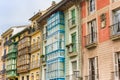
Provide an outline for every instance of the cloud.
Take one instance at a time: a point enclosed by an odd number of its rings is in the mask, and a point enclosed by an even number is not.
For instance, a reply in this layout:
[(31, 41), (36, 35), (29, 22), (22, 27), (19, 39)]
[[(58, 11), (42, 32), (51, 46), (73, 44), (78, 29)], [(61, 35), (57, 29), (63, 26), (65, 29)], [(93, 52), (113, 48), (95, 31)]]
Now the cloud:
[[(52, 0), (11, 0), (13, 1), (7, 0), (0, 0), (0, 34), (4, 31), (6, 30), (10, 27), (18, 25), (18, 26), (20, 25), (29, 24), (29, 23), (28, 19), (32, 17), (34, 15), (34, 11), (36, 14), (40, 9), (41, 11), (46, 9), (47, 8), (51, 5)], [(62, 0), (54, 0), (54, 1), (58, 2)]]

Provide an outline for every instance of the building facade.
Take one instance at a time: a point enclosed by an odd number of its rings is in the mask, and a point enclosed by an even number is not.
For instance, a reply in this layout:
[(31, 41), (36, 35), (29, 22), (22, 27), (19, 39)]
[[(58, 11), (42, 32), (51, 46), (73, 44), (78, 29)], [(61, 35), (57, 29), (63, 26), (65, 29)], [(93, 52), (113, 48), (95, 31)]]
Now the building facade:
[(31, 39), (29, 34), (30, 32), (30, 26), (29, 25), (27, 26), (26, 27), (23, 31), (22, 30), (19, 34), (19, 39), (18, 46), (17, 50), (18, 48), (17, 61), (17, 72), (19, 75), (18, 80), (29, 80), (30, 74), (29, 76), (30, 70), (30, 47)]
[[(66, 54), (65, 58), (66, 62), (65, 68), (66, 66), (66, 80), (80, 80), (81, 78), (80, 72), (82, 71), (80, 71), (81, 61), (80, 63), (81, 59), (80, 61), (81, 57), (80, 59), (81, 55), (81, 53), (80, 49), (81, 51), (80, 47), (81, 45), (79, 33), (81, 33), (79, 29), (80, 25), (79, 27), (80, 23), (80, 14), (79, 5), (80, 1), (75, 0), (76, 1), (72, 2), (74, 4), (70, 4), (72, 5), (67, 9), (64, 11), (65, 15), (65, 41), (66, 49), (65, 54), (66, 52), (65, 56)], [(75, 2), (77, 1), (77, 3)]]
[(2, 57), (1, 58), (2, 54), (2, 46), (3, 48), (2, 43), (2, 39), (0, 35), (0, 66), (1, 64), (0, 69), (0, 79), (2, 79), (2, 67), (3, 63), (1, 59)]
[(81, 6), (82, 28), (82, 43), (83, 65), (83, 80), (120, 80), (120, 67), (119, 62), (120, 64), (119, 49), (119, 28), (119, 21), (120, 17), (119, 12), (120, 5), (120, 0), (85, 0), (81, 2)]
[(19, 39), (18, 33), (24, 29), (26, 27), (24, 26), (16, 26), (12, 28), (13, 30), (12, 36), (11, 36), (9, 40), (10, 40), (9, 44), (8, 45), (8, 52), (6, 56), (6, 63), (5, 61), (6, 65), (6, 76), (8, 80), (18, 80), (17, 67), (17, 52), (18, 54), (17, 46)]
[(7, 78), (6, 73), (6, 69), (7, 63), (6, 65), (7, 59), (6, 58), (7, 56), (9, 44), (11, 41), (11, 39), (10, 39), (13, 34), (13, 28), (11, 28), (7, 30), (1, 35), (3, 40), (2, 45), (3, 49), (2, 50), (2, 54), (1, 58), (2, 62), (2, 68), (1, 75), (3, 80), (6, 80)]
[(31, 57), (30, 62), (30, 76), (29, 80), (40, 80), (40, 75), (42, 74), (41, 71), (41, 65), (40, 60), (41, 62), (40, 57), (40, 56), (42, 53), (42, 39), (43, 41), (42, 36), (42, 30), (40, 30), (40, 28), (38, 27), (40, 27), (37, 23), (36, 21), (39, 17), (40, 19), (40, 15), (41, 17), (44, 12), (39, 12), (36, 14), (31, 18), (30, 17), (31, 25), (30, 35), (31, 37), (31, 41), (30, 54), (31, 54), (30, 57)]

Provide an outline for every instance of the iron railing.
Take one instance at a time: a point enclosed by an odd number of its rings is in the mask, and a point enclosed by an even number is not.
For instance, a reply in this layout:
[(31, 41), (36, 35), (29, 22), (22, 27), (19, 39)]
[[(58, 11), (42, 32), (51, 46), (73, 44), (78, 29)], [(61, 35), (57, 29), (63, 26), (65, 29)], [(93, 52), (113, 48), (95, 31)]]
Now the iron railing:
[(40, 66), (40, 60), (38, 60), (40, 59), (36, 60), (30, 63), (30, 69), (33, 69), (41, 67)]
[(30, 65), (28, 64), (25, 65), (17, 66), (17, 73), (19, 73), (28, 72), (30, 68)]
[(20, 50), (27, 47), (30, 47), (30, 41), (27, 41), (21, 44), (18, 44), (18, 50)]
[(115, 36), (120, 35), (120, 22), (116, 23), (110, 26), (110, 29), (111, 37)]
[(120, 71), (113, 71), (115, 72), (111, 72), (111, 80), (120, 80)]
[(97, 32), (93, 32), (85, 36), (85, 46), (88, 46), (92, 44), (97, 43)]
[(31, 45), (31, 52), (33, 52), (39, 50), (41, 45), (40, 46), (40, 42), (37, 42)]
[(80, 77), (79, 77), (74, 74), (70, 74), (72, 75), (67, 75), (66, 78), (66, 80), (80, 80)]

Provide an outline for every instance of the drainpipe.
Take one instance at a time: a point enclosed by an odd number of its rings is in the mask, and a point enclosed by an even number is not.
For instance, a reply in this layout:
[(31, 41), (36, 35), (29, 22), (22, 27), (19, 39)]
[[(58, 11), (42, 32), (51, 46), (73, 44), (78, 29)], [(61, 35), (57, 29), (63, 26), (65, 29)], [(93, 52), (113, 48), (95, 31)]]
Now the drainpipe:
[(78, 57), (79, 61), (79, 80), (82, 80), (82, 64), (83, 66), (82, 61), (82, 32), (81, 19), (82, 21), (81, 16), (81, 8), (80, 4), (81, 0), (75, 0), (75, 4), (77, 8), (77, 12), (78, 18), (77, 16), (78, 20), (77, 18), (78, 22), (78, 55), (79, 59)]

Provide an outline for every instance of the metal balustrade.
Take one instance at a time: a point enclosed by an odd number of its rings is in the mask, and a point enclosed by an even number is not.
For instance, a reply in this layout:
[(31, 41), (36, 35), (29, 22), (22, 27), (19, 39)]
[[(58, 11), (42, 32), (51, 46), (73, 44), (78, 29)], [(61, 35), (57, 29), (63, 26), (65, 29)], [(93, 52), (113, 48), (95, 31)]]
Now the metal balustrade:
[(111, 38), (114, 39), (118, 39), (120, 35), (120, 22), (119, 22), (117, 23), (116, 23), (110, 26), (110, 30)]
[(93, 44), (97, 43), (97, 32), (93, 32), (85, 36), (85, 46), (87, 47), (92, 45)]
[(40, 59), (36, 60), (30, 63), (30, 69), (33, 69), (41, 67), (40, 66)]
[(40, 42), (35, 42), (37, 43), (33, 43), (31, 46), (31, 52), (30, 50), (31, 53), (35, 51), (40, 50), (40, 46), (41, 46)]

